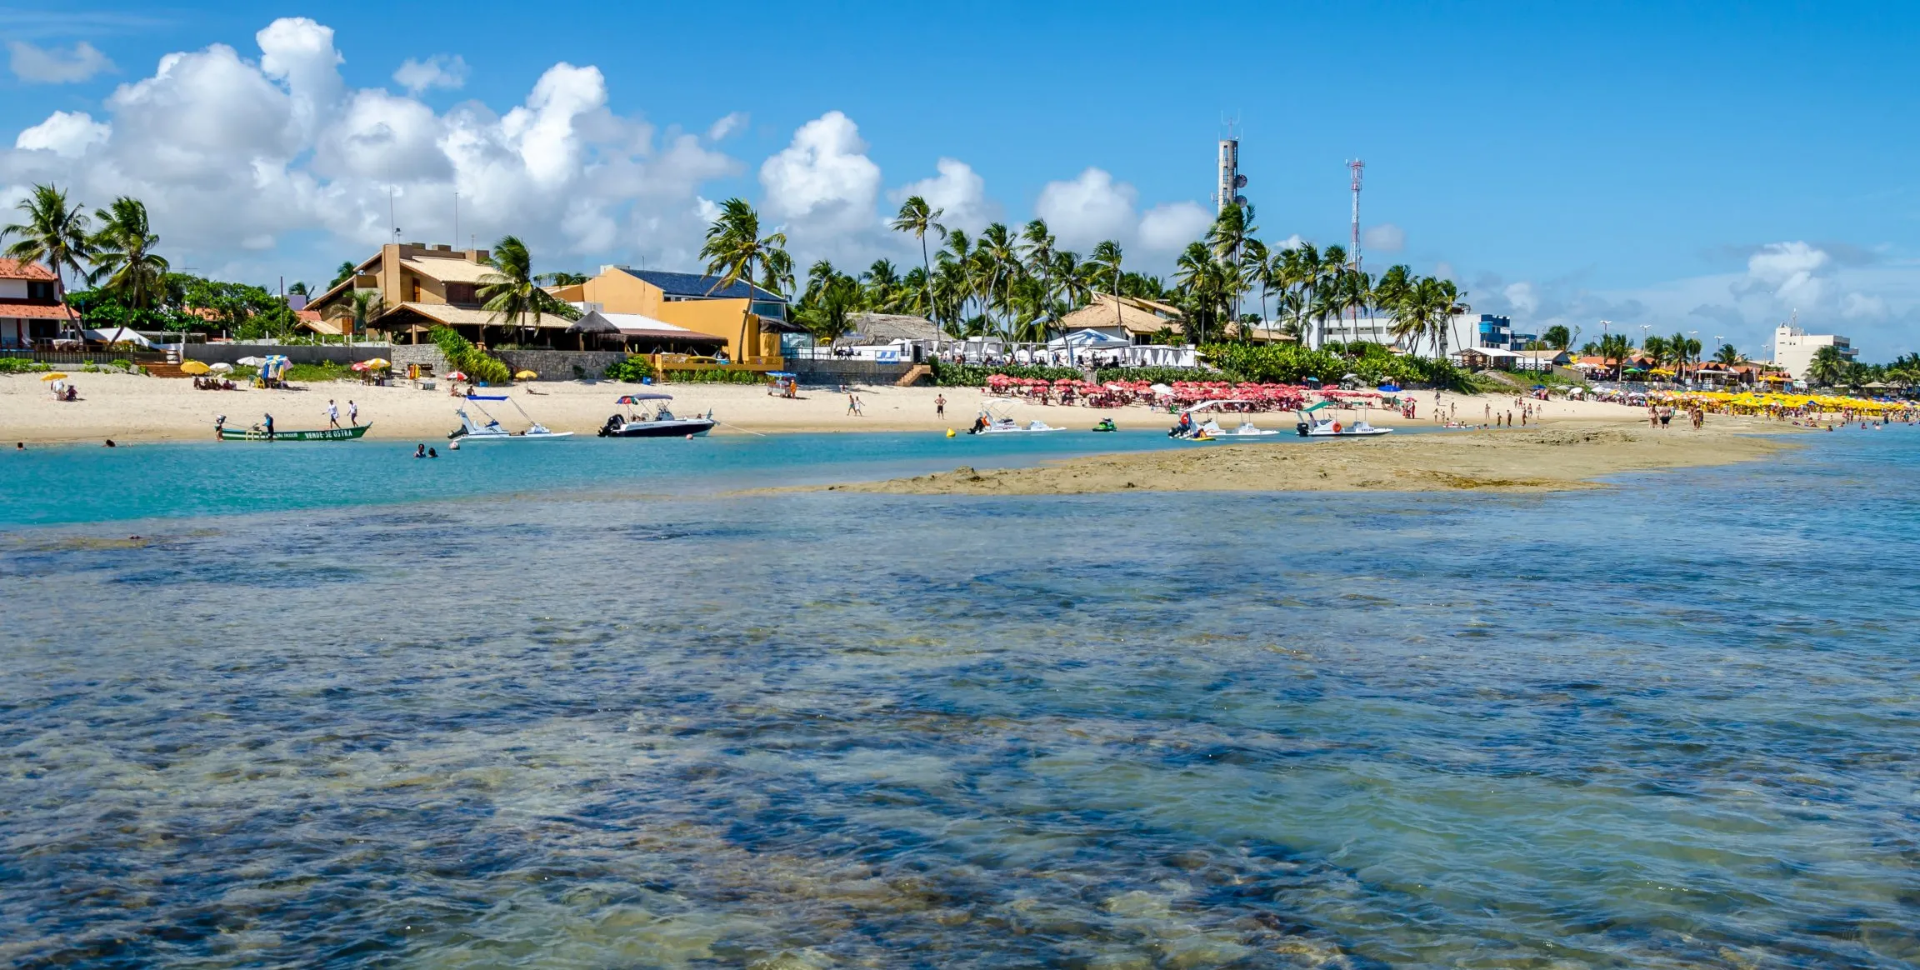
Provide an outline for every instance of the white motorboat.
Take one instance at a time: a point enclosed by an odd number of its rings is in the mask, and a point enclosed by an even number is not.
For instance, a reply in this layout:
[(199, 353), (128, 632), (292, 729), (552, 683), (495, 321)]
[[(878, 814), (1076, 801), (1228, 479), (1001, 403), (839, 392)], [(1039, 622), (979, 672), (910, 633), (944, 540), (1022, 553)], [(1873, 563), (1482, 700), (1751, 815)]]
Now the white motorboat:
[(1215, 439), (1257, 438), (1281, 435), (1281, 431), (1259, 428), (1242, 412), (1240, 424), (1230, 429), (1223, 429), (1216, 416), (1208, 416), (1202, 424), (1199, 415), (1211, 412), (1215, 414), (1227, 413), (1230, 405), (1250, 405), (1254, 403), (1240, 400), (1213, 400), (1192, 406), (1181, 413), (1186, 419), (1173, 430), (1173, 436), (1194, 439), (1208, 438)]
[[(507, 440), (516, 441), (561, 439), (573, 436), (571, 432), (554, 432), (535, 421), (515, 402), (504, 395), (481, 396), (469, 394), (464, 399), (485, 418), (484, 422), (475, 420), (464, 408), (455, 408), (463, 426), (448, 434), (448, 438), (457, 441), (474, 441)], [(520, 432), (510, 432), (482, 405), (481, 401), (506, 401), (529, 422), (529, 428)]]
[(1339, 421), (1337, 417), (1322, 417), (1314, 413), (1332, 406), (1332, 402), (1323, 402), (1298, 411), (1300, 420), (1295, 427), (1299, 436), (1312, 438), (1327, 437), (1372, 437), (1390, 434), (1392, 429), (1373, 428), (1362, 416), (1349, 424)]
[(1043, 421), (1035, 420), (1023, 424), (1012, 417), (1011, 411), (1016, 402), (1005, 398), (988, 400), (984, 403), (969, 434), (1035, 433), (1060, 431), (1064, 429), (1047, 425)]
[(672, 400), (672, 395), (661, 393), (643, 393), (620, 396), (615, 403), (627, 406), (627, 413), (611, 415), (598, 433), (600, 437), (668, 437), (705, 436), (717, 423), (710, 412), (704, 416), (696, 415), (690, 418), (678, 417), (672, 413), (667, 402)]

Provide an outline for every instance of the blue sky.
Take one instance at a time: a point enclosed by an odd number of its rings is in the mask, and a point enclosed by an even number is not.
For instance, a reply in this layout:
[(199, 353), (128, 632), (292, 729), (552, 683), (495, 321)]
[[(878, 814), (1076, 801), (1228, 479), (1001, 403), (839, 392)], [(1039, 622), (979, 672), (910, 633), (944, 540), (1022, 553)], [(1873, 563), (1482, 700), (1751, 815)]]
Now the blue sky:
[[(742, 194), (788, 230), (797, 254), (854, 263), (916, 255), (877, 225), (900, 191), (940, 173), (958, 223), (1044, 214), (1070, 243), (1117, 235), (1140, 266), (1157, 269), (1207, 206), (1222, 116), (1241, 119), (1242, 166), (1265, 238), (1345, 242), (1349, 208), (1344, 160), (1368, 161), (1362, 220), (1376, 242), (1368, 267), (1400, 261), (1459, 279), (1476, 307), (1597, 331), (1598, 320), (1724, 335), (1759, 351), (1764, 330), (1797, 308), (1805, 325), (1852, 334), (1870, 359), (1916, 349), (1920, 304), (1912, 99), (1919, 9), (1910, 5), (1430, 4), (1250, 4), (1228, 25), (1171, 5), (986, 3), (914, 8), (866, 3), (611, 6), (563, 3), (467, 6), (453, 19), (443, 6), (231, 4), (168, 8), (82, 3), (77, 11), (0, 10), (0, 39), (9, 44), (0, 183), (10, 192), (53, 178), (94, 204), (121, 190), (146, 198), (178, 264), (260, 280), (318, 277), (386, 236), (386, 189), (400, 194), (407, 239), (450, 240), (453, 190), (469, 198), (461, 235), (523, 234), (551, 269), (617, 261), (688, 267), (705, 201)], [(261, 35), (280, 18), (310, 18), (263, 43)], [(161, 58), (179, 51), (176, 76), (155, 78)], [(227, 61), (203, 59), (212, 44), (233, 49)], [(447, 138), (487, 148), (445, 154)], [(408, 59), (428, 66), (395, 80)]]

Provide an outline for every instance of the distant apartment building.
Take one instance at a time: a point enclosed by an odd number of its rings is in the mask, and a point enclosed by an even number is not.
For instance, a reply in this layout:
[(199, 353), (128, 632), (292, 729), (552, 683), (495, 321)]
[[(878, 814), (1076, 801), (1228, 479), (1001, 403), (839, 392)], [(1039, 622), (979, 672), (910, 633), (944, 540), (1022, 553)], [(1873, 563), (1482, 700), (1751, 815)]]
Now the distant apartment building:
[(1849, 337), (1830, 334), (1811, 334), (1789, 324), (1783, 324), (1775, 330), (1773, 341), (1773, 359), (1776, 366), (1797, 380), (1804, 380), (1813, 358), (1821, 348), (1831, 346), (1837, 348), (1843, 357), (1850, 361), (1857, 357), (1857, 351), (1851, 348)]
[[(1458, 314), (1449, 318), (1447, 329), (1447, 348), (1449, 352), (1465, 349), (1523, 350), (1528, 343), (1537, 339), (1534, 333), (1516, 331), (1509, 317), (1492, 314)], [(1393, 318), (1382, 316), (1364, 316), (1357, 318), (1329, 319), (1321, 332), (1323, 341), (1343, 343), (1366, 341), (1390, 344), (1394, 343), (1391, 335), (1394, 324)], [(1435, 350), (1432, 335), (1428, 334), (1419, 339), (1410, 349), (1430, 353)]]

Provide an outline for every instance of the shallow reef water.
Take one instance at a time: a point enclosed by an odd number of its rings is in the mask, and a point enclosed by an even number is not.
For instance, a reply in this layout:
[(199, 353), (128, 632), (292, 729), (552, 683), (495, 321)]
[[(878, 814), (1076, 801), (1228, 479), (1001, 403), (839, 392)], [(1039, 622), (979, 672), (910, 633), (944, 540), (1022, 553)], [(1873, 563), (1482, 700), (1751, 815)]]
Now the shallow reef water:
[[(364, 489), (352, 455), (257, 471), (262, 508), (9, 528), (0, 539), (0, 961), (12, 966), (641, 967), (1898, 967), (1920, 962), (1920, 665), (1914, 654), (1920, 587), (1909, 561), (1920, 532), (1920, 431), (1826, 434), (1767, 463), (1634, 477), (1605, 490), (1539, 496), (1169, 494), (1022, 499), (698, 494), (712, 470), (660, 471), (637, 491), (516, 466), (449, 492), (398, 485), (358, 503), (272, 501), (302, 483)], [(138, 494), (191, 491), (205, 462), (171, 455)], [(796, 457), (780, 465), (795, 480), (833, 475)], [(62, 522), (58, 495), (19, 522)]]

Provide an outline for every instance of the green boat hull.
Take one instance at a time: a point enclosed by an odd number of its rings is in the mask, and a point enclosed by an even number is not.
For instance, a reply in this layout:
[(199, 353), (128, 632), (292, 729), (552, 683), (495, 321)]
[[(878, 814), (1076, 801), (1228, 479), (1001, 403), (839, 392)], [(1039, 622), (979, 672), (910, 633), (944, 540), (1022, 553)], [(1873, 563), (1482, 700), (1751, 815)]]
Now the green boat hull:
[(276, 431), (270, 437), (266, 432), (225, 428), (219, 428), (220, 440), (255, 441), (330, 441), (361, 439), (371, 427), (370, 423), (365, 425), (315, 430)]

